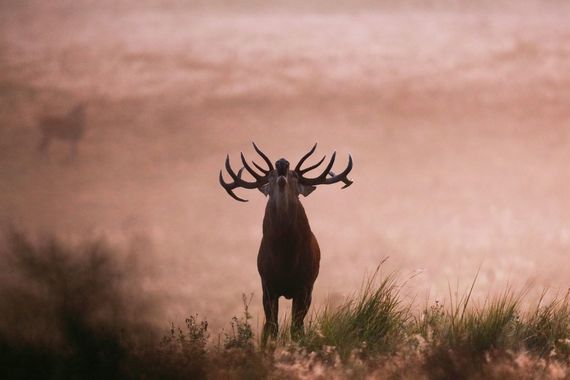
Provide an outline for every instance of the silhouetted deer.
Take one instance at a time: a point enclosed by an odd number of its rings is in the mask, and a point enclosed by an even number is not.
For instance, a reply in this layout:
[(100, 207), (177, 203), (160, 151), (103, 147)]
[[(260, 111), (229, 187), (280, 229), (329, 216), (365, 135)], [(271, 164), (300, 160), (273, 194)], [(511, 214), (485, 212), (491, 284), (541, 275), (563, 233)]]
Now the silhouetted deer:
[(77, 156), (78, 143), (83, 138), (85, 131), (85, 104), (81, 103), (72, 108), (65, 116), (52, 116), (42, 118), (39, 123), (39, 128), (42, 134), (42, 138), (37, 149), (42, 152), (47, 152), (52, 141), (55, 140), (67, 141), (70, 145), (70, 153), (71, 157)]
[[(341, 181), (345, 183), (344, 189), (353, 183), (347, 177), (352, 168), (352, 159), (350, 155), (347, 168), (337, 176), (331, 170), (335, 161), (336, 151), (332, 156), (325, 170), (315, 178), (304, 178), (305, 173), (318, 167), (323, 163), (325, 157), (315, 164), (303, 169), (301, 167), (308, 157), (312, 155), (316, 148), (316, 143), (311, 150), (301, 158), (294, 170), (289, 170), (289, 162), (284, 158), (277, 160), (274, 167), (269, 159), (254, 143), (255, 151), (263, 158), (269, 169), (263, 168), (253, 161), (253, 165), (262, 173), (255, 171), (241, 154), (242, 167), (236, 175), (230, 164), (228, 155), (224, 166), (234, 182), (226, 183), (220, 170), (219, 181), (230, 196), (239, 201), (247, 202), (233, 193), (234, 188), (257, 189), (269, 197), (266, 207), (263, 223), (263, 234), (257, 262), (263, 290), (263, 305), (266, 320), (263, 329), (262, 345), (266, 345), (269, 336), (275, 337), (278, 330), (278, 300), (282, 295), (287, 299), (293, 299), (291, 332), (292, 338), (298, 338), (303, 331), (303, 322), (311, 303), (313, 286), (319, 272), (320, 250), (316, 239), (310, 228), (308, 220), (298, 195), (308, 196), (315, 190), (317, 185), (333, 184)], [(241, 178), (244, 168), (256, 180), (252, 183)]]

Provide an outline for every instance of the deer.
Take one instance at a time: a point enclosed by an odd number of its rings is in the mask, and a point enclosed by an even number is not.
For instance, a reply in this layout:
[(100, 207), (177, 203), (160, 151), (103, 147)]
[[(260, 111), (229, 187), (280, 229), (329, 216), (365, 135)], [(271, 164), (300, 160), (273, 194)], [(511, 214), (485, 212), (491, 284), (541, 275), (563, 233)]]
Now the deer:
[[(262, 287), (262, 300), (265, 318), (262, 334), (262, 347), (266, 346), (269, 338), (274, 339), (278, 332), (278, 298), (292, 299), (291, 337), (296, 340), (304, 334), (304, 320), (311, 304), (313, 287), (319, 273), (320, 259), (320, 250), (317, 240), (310, 227), (309, 222), (299, 196), (307, 197), (320, 185), (330, 185), (340, 182), (344, 183), (343, 189), (354, 183), (347, 177), (353, 166), (352, 158), (349, 153), (347, 167), (337, 175), (331, 170), (335, 161), (336, 152), (334, 152), (324, 170), (316, 177), (306, 177), (307, 173), (321, 166), (326, 156), (313, 165), (303, 168), (303, 164), (316, 151), (317, 143), (301, 158), (292, 171), (289, 162), (284, 158), (277, 160), (274, 166), (268, 157), (253, 142), (253, 147), (266, 164), (266, 169), (252, 160), (254, 168), (249, 164), (244, 155), (240, 153), (243, 166), (236, 174), (230, 163), (229, 155), (226, 156), (225, 169), (233, 181), (227, 183), (220, 169), (219, 183), (233, 199), (242, 202), (248, 202), (234, 193), (236, 188), (257, 189), (268, 198), (262, 225), (263, 234), (257, 257), (257, 265)], [(252, 177), (254, 181), (243, 179), (244, 170)]]
[(74, 107), (66, 114), (62, 116), (50, 116), (42, 118), (39, 122), (38, 126), (42, 135), (42, 138), (38, 147), (39, 152), (47, 152), (52, 141), (57, 140), (67, 141), (70, 145), (70, 157), (75, 157), (77, 153), (78, 142), (83, 138), (85, 131), (85, 103), (80, 103)]

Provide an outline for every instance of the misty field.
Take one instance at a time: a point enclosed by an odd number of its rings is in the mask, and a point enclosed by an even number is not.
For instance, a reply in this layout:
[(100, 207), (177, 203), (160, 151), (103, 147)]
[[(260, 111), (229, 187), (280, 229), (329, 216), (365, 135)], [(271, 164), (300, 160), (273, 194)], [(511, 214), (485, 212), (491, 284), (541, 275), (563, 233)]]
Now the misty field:
[(403, 281), (396, 273), (383, 273), (383, 262), (364, 281), (360, 289), (336, 305), (328, 304), (313, 312), (304, 335), (294, 342), (288, 335), (288, 322), (283, 320), (280, 334), (264, 348), (259, 347), (259, 334), (249, 310), (252, 298), (243, 294), (243, 313), (232, 318), (226, 330), (212, 330), (200, 314), (189, 314), (182, 325), (164, 323), (162, 328), (153, 327), (149, 318), (160, 306), (160, 301), (140, 292), (142, 264), (118, 260), (117, 253), (103, 241), (82, 242), (74, 247), (66, 246), (53, 238), (34, 244), (24, 235), (15, 230), (3, 234), (0, 264), (10, 272), (0, 277), (0, 306), (3, 312), (0, 322), (0, 373), (3, 379), (53, 378), (72, 379), (247, 379), (258, 378), (281, 379), (407, 378), (444, 379), (473, 378), (509, 379), (535, 378), (566, 379), (570, 374), (570, 292), (547, 297), (546, 291), (537, 304), (530, 308), (521, 306), (525, 292), (508, 288), (483, 300), (472, 299), (477, 277), (465, 291), (450, 290), (447, 299), (424, 305), (405, 299), (401, 293)]
[[(568, 4), (562, 1), (384, 1), (243, 1), (111, 1), (24, 0), (0, 2), (0, 225), (4, 233), (0, 282), (0, 349), (3, 368), (17, 359), (25, 377), (26, 361), (39, 363), (54, 377), (77, 377), (75, 369), (92, 368), (93, 377), (146, 378), (183, 376), (307, 378), (320, 377), (491, 377), (568, 378), (568, 306), (570, 234), (570, 29)], [(352, 187), (341, 191), (338, 184), (319, 189), (302, 201), (323, 254), (305, 339), (295, 344), (283, 335), (269, 353), (259, 350), (258, 339), (263, 322), (260, 281), (255, 265), (266, 198), (259, 192), (237, 191), (251, 202), (243, 205), (229, 198), (216, 179), (228, 153), (237, 164), (240, 152), (253, 159), (252, 140), (274, 160), (285, 157), (293, 164), (317, 141), (319, 155), (353, 156)], [(55, 141), (41, 150), (43, 120), (64, 117), (79, 104), (85, 104), (85, 133), (78, 141), (76, 154), (70, 141)], [(369, 314), (358, 314), (359, 290), (387, 256), (367, 295), (382, 289)], [(362, 320), (374, 320), (374, 331), (359, 331)], [(290, 313), (289, 301), (281, 303), (282, 319)], [(245, 319), (242, 294), (246, 294), (247, 315)]]

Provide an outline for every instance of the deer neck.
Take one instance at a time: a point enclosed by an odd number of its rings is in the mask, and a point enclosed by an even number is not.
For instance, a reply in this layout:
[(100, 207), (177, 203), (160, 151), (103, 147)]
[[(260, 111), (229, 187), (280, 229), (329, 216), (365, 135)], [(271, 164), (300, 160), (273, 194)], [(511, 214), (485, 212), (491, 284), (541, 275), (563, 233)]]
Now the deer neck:
[(297, 196), (285, 196), (280, 198), (278, 195), (269, 197), (266, 209), (263, 226), (263, 235), (281, 237), (289, 239), (294, 239), (310, 232), (309, 224), (303, 207)]

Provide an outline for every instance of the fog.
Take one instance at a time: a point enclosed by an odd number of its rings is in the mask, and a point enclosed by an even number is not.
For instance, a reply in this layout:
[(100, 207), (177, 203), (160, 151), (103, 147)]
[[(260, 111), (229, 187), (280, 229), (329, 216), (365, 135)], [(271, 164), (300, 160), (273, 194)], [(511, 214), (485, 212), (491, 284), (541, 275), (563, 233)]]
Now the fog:
[[(0, 223), (17, 228), (38, 239), (53, 234), (73, 245), (86, 239), (103, 238), (119, 252), (139, 247), (152, 272), (140, 285), (140, 292), (163, 298), (155, 319), (167, 323), (197, 312), (219, 327), (241, 310), (241, 293), (254, 294), (251, 309), (257, 320), (262, 321), (260, 283), (255, 264), (266, 198), (256, 190), (236, 190), (250, 203), (237, 203), (218, 185), (218, 174), (228, 153), (237, 168), (241, 151), (250, 159), (257, 158), (250, 141), (254, 141), (274, 160), (284, 157), (294, 164), (317, 141), (319, 155), (337, 153), (336, 171), (345, 167), (349, 152), (354, 160), (353, 185), (341, 191), (341, 185), (322, 186), (302, 201), (322, 251), (321, 270), (315, 286), (314, 307), (357, 290), (365, 274), (371, 273), (384, 257), (389, 257), (384, 271), (398, 270), (404, 278), (411, 277), (406, 294), (421, 301), (445, 298), (450, 288), (468, 286), (479, 269), (476, 292), (482, 296), (503, 290), (507, 284), (557, 291), (569, 288), (570, 209), (570, 27), (564, 2), (507, 2), (468, 6), (457, 0), (420, 5), (412, 1), (394, 5), (389, 2), (279, 3), (272, 7), (253, 1), (238, 6), (232, 2), (77, 2), (63, 1), (2, 1), (0, 9)], [(39, 126), (47, 116), (62, 117), (81, 101), (86, 105), (85, 132), (74, 155), (68, 141), (55, 139), (46, 152), (37, 149), (42, 136)]]

